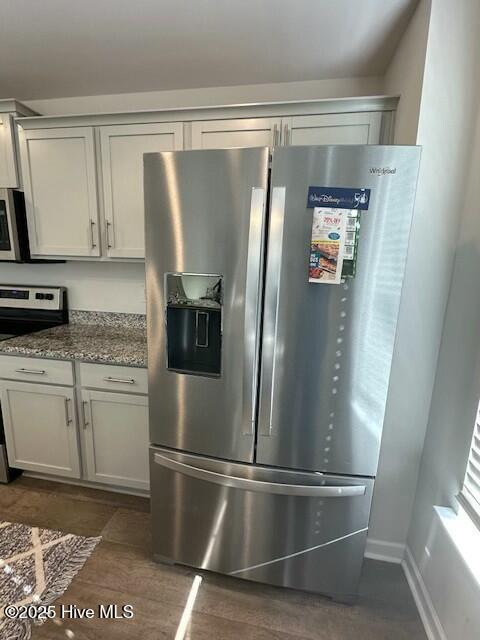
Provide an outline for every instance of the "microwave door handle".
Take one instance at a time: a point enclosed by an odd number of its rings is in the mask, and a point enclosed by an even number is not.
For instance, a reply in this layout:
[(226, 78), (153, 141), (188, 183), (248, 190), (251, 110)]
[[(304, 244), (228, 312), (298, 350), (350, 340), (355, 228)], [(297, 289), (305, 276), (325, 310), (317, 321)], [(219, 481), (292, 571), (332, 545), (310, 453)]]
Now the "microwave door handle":
[(154, 463), (172, 471), (201, 480), (231, 488), (261, 493), (276, 494), (292, 496), (302, 496), (324, 498), (340, 498), (364, 496), (366, 492), (366, 484), (338, 485), (324, 485), (290, 484), (257, 480), (224, 474), (180, 462), (160, 453), (154, 453)]
[(262, 246), (264, 227), (264, 217), (266, 198), (266, 190), (262, 188), (252, 188), (251, 197), (246, 278), (245, 293), (244, 338), (245, 349), (243, 375), (244, 414), (244, 435), (253, 435), (255, 427), (257, 374), (258, 370), (258, 336), (260, 324), (259, 319), (259, 312), (262, 265)]
[[(20, 260), (20, 240), (18, 234), (17, 221), (16, 217), (14, 197), (12, 189), (4, 189), (5, 197), (0, 198), (4, 203), (6, 219), (5, 229), (7, 236), (6, 240), (10, 246), (10, 250), (0, 251), (0, 259), (5, 260)], [(0, 189), (0, 196), (2, 192)]]

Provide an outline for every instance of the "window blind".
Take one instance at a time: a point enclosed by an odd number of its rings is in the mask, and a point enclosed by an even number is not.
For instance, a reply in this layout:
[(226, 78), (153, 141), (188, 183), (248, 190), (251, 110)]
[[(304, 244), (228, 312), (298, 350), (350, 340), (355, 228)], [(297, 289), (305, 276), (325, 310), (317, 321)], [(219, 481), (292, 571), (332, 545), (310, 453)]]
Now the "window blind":
[(458, 497), (459, 501), (480, 528), (480, 404), (477, 412), (476, 421), (473, 434), (471, 447), (469, 455), (466, 473), (462, 490)]

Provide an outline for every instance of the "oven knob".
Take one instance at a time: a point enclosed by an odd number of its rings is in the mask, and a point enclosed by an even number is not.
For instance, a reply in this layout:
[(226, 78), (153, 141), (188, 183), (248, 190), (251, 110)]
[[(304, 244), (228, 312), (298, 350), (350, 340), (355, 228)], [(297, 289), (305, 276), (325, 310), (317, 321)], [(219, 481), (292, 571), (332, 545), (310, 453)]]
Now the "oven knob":
[(44, 296), (46, 300), (52, 300), (54, 299), (54, 295), (50, 293), (46, 293), (48, 294), (44, 294), (46, 295)]
[(35, 298), (39, 300), (43, 300), (45, 298), (45, 294), (41, 293), (36, 293), (36, 294)]

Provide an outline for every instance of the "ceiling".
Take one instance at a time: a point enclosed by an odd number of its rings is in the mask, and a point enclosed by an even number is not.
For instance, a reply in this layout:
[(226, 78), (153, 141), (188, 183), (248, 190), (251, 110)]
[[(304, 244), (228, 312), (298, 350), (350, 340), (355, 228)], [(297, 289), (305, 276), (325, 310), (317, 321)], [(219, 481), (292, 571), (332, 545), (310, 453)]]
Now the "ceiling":
[(29, 99), (281, 82), (381, 75), (388, 64), (418, 0), (0, 0), (0, 98)]

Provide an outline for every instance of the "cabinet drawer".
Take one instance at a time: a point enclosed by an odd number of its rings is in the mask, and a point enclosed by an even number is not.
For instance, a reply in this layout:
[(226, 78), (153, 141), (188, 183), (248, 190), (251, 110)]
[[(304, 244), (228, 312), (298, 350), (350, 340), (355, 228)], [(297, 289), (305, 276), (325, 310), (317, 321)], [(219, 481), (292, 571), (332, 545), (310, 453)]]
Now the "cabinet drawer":
[(0, 355), (0, 378), (5, 378), (33, 382), (71, 386), (73, 386), (73, 374), (72, 363), (68, 361), (54, 360), (39, 358), (30, 358), (19, 356)]
[(97, 364), (81, 363), (80, 367), (81, 383), (82, 387), (87, 387), (110, 390), (146, 394), (148, 390), (147, 383), (147, 370), (142, 368), (128, 367), (112, 365), (103, 365)]

